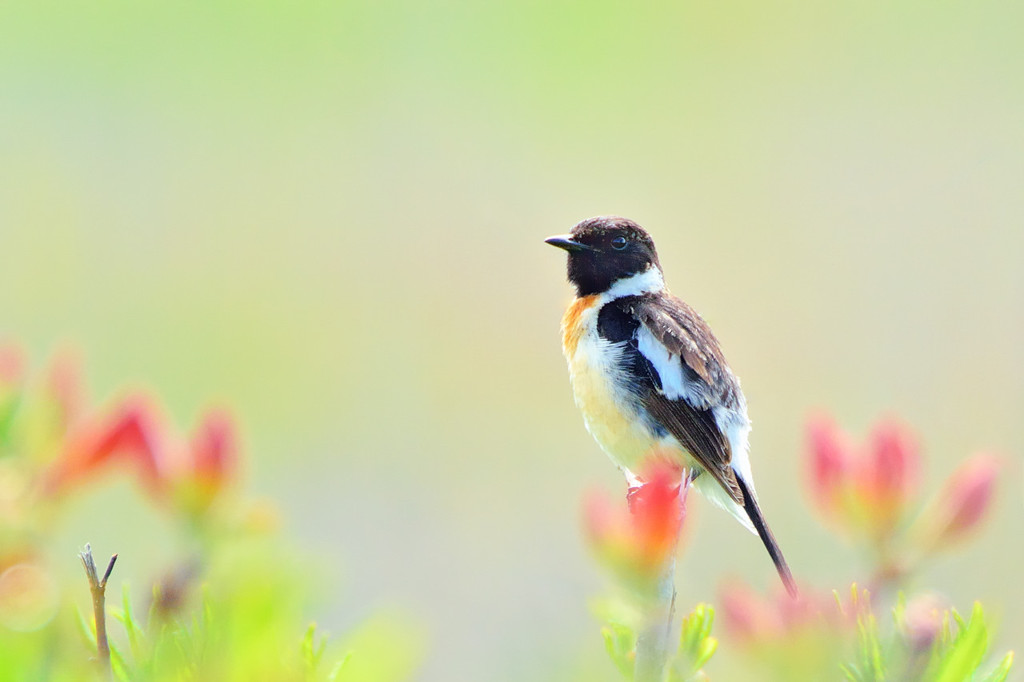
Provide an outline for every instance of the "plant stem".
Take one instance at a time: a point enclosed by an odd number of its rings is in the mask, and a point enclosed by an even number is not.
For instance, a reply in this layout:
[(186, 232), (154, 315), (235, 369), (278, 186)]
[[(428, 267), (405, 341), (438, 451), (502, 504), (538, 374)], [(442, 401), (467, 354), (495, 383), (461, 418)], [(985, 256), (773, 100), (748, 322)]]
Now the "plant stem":
[(674, 582), (675, 560), (667, 561), (659, 577), (648, 614), (647, 624), (637, 637), (634, 666), (634, 682), (663, 682), (669, 658), (674, 651), (672, 646), (673, 636), (675, 593)]
[(108, 678), (112, 680), (112, 672), (109, 646), (105, 624), (105, 588), (118, 556), (117, 554), (113, 554), (101, 579), (98, 575), (90, 545), (86, 543), (84, 551), (79, 554), (89, 583), (92, 600), (97, 645), (98, 661), (100, 669)]
[[(675, 568), (675, 550), (679, 540), (678, 527), (672, 549), (653, 585), (645, 608), (646, 622), (637, 637), (634, 664), (634, 682), (664, 682), (669, 662), (677, 650), (674, 610), (676, 593), (674, 584)], [(685, 503), (692, 480), (690, 471), (683, 471), (679, 487), (678, 508), (680, 527), (685, 514)]]

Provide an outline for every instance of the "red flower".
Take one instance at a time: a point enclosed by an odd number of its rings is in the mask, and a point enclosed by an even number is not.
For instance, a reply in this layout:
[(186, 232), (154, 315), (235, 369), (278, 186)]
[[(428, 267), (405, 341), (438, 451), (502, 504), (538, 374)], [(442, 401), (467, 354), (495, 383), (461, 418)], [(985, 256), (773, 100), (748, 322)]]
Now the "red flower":
[(131, 468), (147, 491), (157, 500), (196, 513), (205, 511), (234, 475), (237, 469), (238, 453), (236, 429), (233, 421), (225, 411), (210, 411), (203, 416), (192, 438), (187, 444), (164, 428), (154, 404), (142, 397), (136, 396), (125, 400), (107, 417), (84, 422), (72, 430), (59, 457), (45, 477), (44, 488), (51, 496), (63, 491), (70, 486), (93, 477), (117, 464), (123, 464)]
[(590, 496), (586, 506), (586, 531), (592, 545), (608, 565), (632, 578), (644, 581), (656, 578), (673, 555), (680, 535), (684, 513), (684, 504), (680, 489), (680, 473), (678, 469), (662, 461), (654, 461), (646, 470), (640, 487), (630, 489), (628, 511), (613, 507), (606, 496)]
[(153, 493), (162, 493), (165, 482), (163, 477), (167, 463), (165, 443), (154, 408), (148, 400), (139, 396), (125, 399), (108, 418), (86, 424), (70, 436), (62, 454), (50, 470), (46, 483), (48, 491), (55, 493), (72, 483), (94, 476), (99, 471), (116, 462), (124, 462), (134, 467), (144, 485)]

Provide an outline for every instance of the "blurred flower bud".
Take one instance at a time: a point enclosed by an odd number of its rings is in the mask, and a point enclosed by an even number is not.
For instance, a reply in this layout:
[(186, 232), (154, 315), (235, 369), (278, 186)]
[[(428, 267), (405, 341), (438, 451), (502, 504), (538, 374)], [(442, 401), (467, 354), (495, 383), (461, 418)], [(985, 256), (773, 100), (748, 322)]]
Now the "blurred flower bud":
[(4, 433), (10, 422), (10, 417), (18, 404), (24, 378), (25, 362), (21, 350), (15, 346), (0, 344), (0, 442), (4, 437)]
[(238, 459), (237, 432), (234, 421), (226, 411), (216, 410), (205, 414), (190, 442), (191, 483), (195, 486), (195, 503), (200, 507), (206, 507), (212, 500), (230, 481), (236, 472)]
[(643, 484), (628, 497), (632, 523), (632, 531), (644, 562), (648, 565), (655, 566), (661, 565), (674, 551), (680, 532), (684, 513), (680, 487), (680, 472), (670, 465), (659, 463), (649, 467), (643, 479)]
[(64, 489), (67, 485), (92, 476), (110, 464), (119, 461), (128, 462), (134, 466), (143, 484), (153, 493), (160, 493), (166, 484), (163, 478), (165, 461), (164, 444), (155, 409), (148, 401), (140, 397), (133, 397), (122, 402), (108, 418), (85, 424), (75, 433), (71, 435), (61, 456), (54, 464), (49, 474), (47, 487), (51, 493)]
[(49, 398), (55, 409), (55, 415), (56, 427), (60, 434), (65, 434), (82, 415), (84, 396), (79, 363), (75, 355), (64, 353), (55, 357), (47, 372), (45, 387)]
[(822, 511), (833, 516), (840, 514), (844, 506), (844, 487), (848, 485), (850, 472), (853, 468), (853, 449), (846, 434), (840, 430), (830, 418), (824, 415), (816, 415), (809, 419), (807, 425), (807, 441), (809, 484), (812, 497)]
[(942, 631), (944, 622), (948, 617), (948, 612), (935, 594), (923, 594), (912, 599), (901, 609), (897, 609), (897, 624), (901, 629), (911, 651), (917, 654), (927, 652)]
[(744, 645), (763, 640), (775, 639), (782, 634), (782, 619), (775, 609), (761, 595), (756, 593), (746, 584), (738, 582), (729, 582), (719, 590), (719, 603), (718, 610), (725, 628), (729, 635)]
[(920, 466), (916, 439), (910, 430), (897, 422), (889, 420), (876, 424), (871, 435), (869, 453), (862, 459), (858, 479), (860, 501), (865, 510), (871, 532), (878, 538), (891, 534), (902, 517), (908, 502), (915, 492)]
[(999, 459), (989, 454), (977, 454), (963, 462), (948, 479), (942, 490), (921, 519), (925, 547), (930, 550), (944, 549), (957, 545), (977, 530), (990, 508), (1000, 467)]
[(680, 471), (669, 464), (658, 461), (646, 469), (641, 485), (630, 490), (628, 511), (617, 506), (613, 507), (606, 496), (591, 496), (586, 505), (585, 529), (591, 544), (605, 563), (615, 570), (624, 573), (624, 577), (643, 582), (657, 577), (674, 554), (682, 526), (684, 513), (680, 487)]
[(719, 593), (720, 607), (726, 630), (743, 644), (767, 643), (800, 635), (804, 631), (834, 630), (848, 622), (848, 618), (839, 610), (833, 593), (820, 593), (809, 587), (802, 587), (796, 598), (782, 591), (776, 591), (771, 598), (755, 593), (749, 586), (737, 581), (726, 583)]
[(821, 511), (839, 527), (854, 536), (864, 536), (876, 543), (884, 542), (897, 528), (915, 491), (920, 467), (916, 440), (910, 430), (894, 421), (882, 421), (875, 426), (869, 443), (859, 449), (850, 444), (848, 436), (826, 416), (816, 416), (809, 419), (807, 430), (809, 483), (813, 499)]
[[(834, 594), (819, 592), (803, 584), (796, 598), (778, 588), (769, 596), (760, 595), (741, 582), (729, 582), (720, 588), (718, 609), (726, 637), (744, 650), (744, 654), (756, 661), (761, 670), (778, 671), (778, 679), (797, 680), (817, 680), (834, 679), (837, 660), (855, 628), (856, 615), (841, 609)], [(769, 674), (765, 678), (776, 678)]]
[(192, 594), (195, 590), (201, 575), (202, 562), (200, 556), (194, 556), (184, 562), (171, 567), (157, 582), (154, 587), (151, 613), (161, 620), (175, 617), (181, 614), (185, 609)]
[(10, 344), (0, 344), (0, 389), (20, 385), (24, 377), (25, 362), (23, 353), (18, 347)]

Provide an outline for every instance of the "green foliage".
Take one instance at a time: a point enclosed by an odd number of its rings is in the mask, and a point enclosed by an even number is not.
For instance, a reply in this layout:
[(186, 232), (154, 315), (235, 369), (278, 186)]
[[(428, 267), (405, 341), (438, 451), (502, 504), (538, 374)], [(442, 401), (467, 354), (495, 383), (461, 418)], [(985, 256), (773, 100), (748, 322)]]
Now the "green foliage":
[(870, 605), (870, 597), (865, 590), (862, 594), (855, 585), (851, 589), (851, 605), (856, 616), (857, 650), (858, 654), (857, 661), (841, 666), (849, 682), (883, 682), (886, 678), (886, 667), (883, 661), (881, 645), (879, 639), (878, 625)]
[[(165, 595), (155, 589), (146, 618), (139, 619), (126, 584), (123, 588), (119, 609), (108, 605), (108, 634), (111, 639), (111, 659), (114, 678), (123, 682), (159, 682), (190, 679), (299, 681), (304, 682), (396, 682), (410, 678), (422, 653), (421, 633), (401, 618), (384, 615), (375, 617), (341, 639), (321, 634), (314, 623), (307, 626), (303, 636), (299, 620), (295, 567), (260, 561), (256, 570), (250, 560), (258, 554), (249, 553), (245, 565), (234, 564), (235, 581), (221, 582), (218, 570), (211, 571), (212, 580), (193, 601), (168, 610)], [(82, 636), (69, 640), (59, 639), (60, 665), (78, 660), (78, 673), (32, 677), (39, 680), (90, 679), (96, 674), (86, 662), (95, 657), (96, 638), (90, 617), (80, 614), (78, 619)], [(40, 662), (27, 655), (23, 661), (11, 657), (19, 650), (7, 648), (0, 633), (0, 667), (24, 671), (39, 668)], [(56, 622), (37, 636), (52, 639), (60, 624)]]
[[(697, 605), (691, 613), (683, 618), (678, 644), (674, 652), (670, 653), (666, 668), (667, 682), (698, 682), (708, 679), (703, 669), (718, 648), (718, 640), (711, 635), (715, 609), (704, 603)], [(602, 629), (606, 652), (625, 680), (634, 680), (634, 663), (637, 634), (633, 627), (623, 622), (611, 622)]]
[(703, 669), (718, 648), (718, 640), (710, 634), (714, 620), (714, 609), (709, 605), (701, 603), (697, 605), (691, 613), (683, 619), (679, 646), (676, 656), (670, 663), (668, 674), (668, 682), (696, 682), (707, 679)]
[(867, 591), (858, 594), (855, 586), (852, 591), (852, 605), (856, 612), (858, 648), (856, 660), (841, 667), (849, 682), (884, 682), (891, 679), (906, 682), (993, 682), (1006, 679), (1013, 661), (1013, 652), (1006, 654), (998, 665), (986, 675), (982, 671), (987, 667), (984, 662), (988, 651), (989, 633), (981, 603), (974, 603), (969, 621), (964, 619), (955, 609), (930, 613), (930, 620), (915, 623), (911, 622), (915, 617), (909, 614), (905, 598), (901, 594), (893, 611), (895, 632), (888, 636), (882, 632), (873, 614)]
[[(411, 678), (422, 654), (421, 633), (401, 616), (378, 615), (340, 637), (329, 637), (307, 622), (317, 584), (315, 560), (299, 556), (274, 532), (273, 513), (265, 503), (251, 503), (237, 489), (237, 445), (231, 416), (219, 411), (204, 415), (191, 440), (167, 430), (152, 398), (133, 396), (107, 410), (83, 409), (76, 385), (50, 380), (36, 393), (0, 384), (0, 484), (6, 486), (0, 510), (0, 681), (58, 682), (110, 678), (123, 682), (175, 682), (193, 680), (293, 682), (397, 682)], [(124, 582), (119, 600), (107, 589), (105, 632), (109, 641), (109, 674), (98, 650), (89, 584), (79, 571), (70, 579), (48, 559), (63, 517), (74, 512), (68, 502), (86, 481), (92, 484), (112, 473), (129, 476), (145, 500), (169, 517), (182, 553), (163, 567), (163, 577), (149, 587), (146, 606), (139, 610)], [(117, 547), (125, 560), (148, 548)], [(131, 509), (110, 509), (111, 514), (134, 513)], [(88, 602), (88, 613), (75, 607)]]
[(636, 638), (631, 628), (621, 623), (612, 623), (601, 629), (607, 653), (622, 675), (628, 680), (633, 678), (634, 650)]
[[(957, 631), (955, 635), (950, 634), (948, 619), (944, 619), (942, 635), (933, 645), (928, 670), (935, 670), (934, 675), (928, 679), (933, 679), (937, 682), (957, 682), (961, 680), (973, 679), (978, 673), (988, 649), (989, 634), (981, 604), (975, 601), (970, 619), (967, 623), (956, 610), (951, 610), (951, 614), (956, 623)], [(1002, 676), (1005, 677), (1012, 659), (1012, 653), (1004, 657), (1005, 671)]]

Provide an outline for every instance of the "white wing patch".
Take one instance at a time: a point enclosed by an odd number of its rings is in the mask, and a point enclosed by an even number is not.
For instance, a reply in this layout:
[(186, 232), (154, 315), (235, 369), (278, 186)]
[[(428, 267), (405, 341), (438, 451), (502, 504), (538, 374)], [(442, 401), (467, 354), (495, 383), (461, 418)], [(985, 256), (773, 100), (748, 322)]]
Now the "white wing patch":
[(711, 405), (707, 388), (699, 383), (687, 378), (683, 370), (681, 357), (670, 352), (651, 332), (646, 326), (641, 325), (637, 335), (638, 349), (654, 368), (657, 373), (661, 387), (661, 393), (671, 400), (685, 399), (691, 406), (706, 410)]
[(661, 342), (657, 340), (646, 326), (641, 325), (638, 331), (638, 349), (652, 365), (657, 373), (660, 381), (661, 391), (667, 398), (674, 400), (682, 398), (685, 393), (684, 380), (680, 357), (670, 354), (668, 350)]

